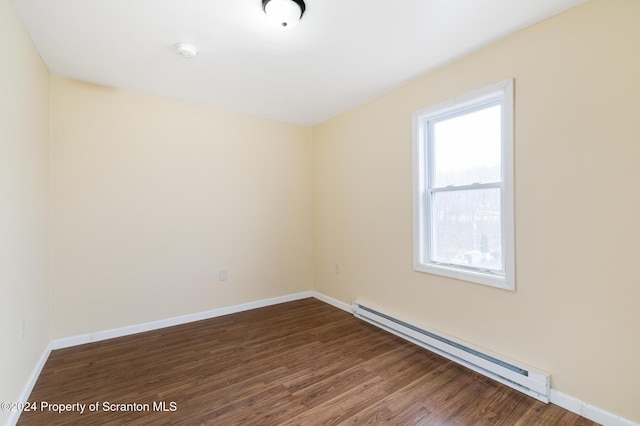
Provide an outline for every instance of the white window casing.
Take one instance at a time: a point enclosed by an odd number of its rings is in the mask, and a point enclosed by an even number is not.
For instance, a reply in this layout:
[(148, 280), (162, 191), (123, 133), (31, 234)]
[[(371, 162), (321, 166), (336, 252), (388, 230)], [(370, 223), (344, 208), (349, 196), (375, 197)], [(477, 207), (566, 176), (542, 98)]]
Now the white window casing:
[[(513, 125), (514, 119), (514, 85), (512, 78), (464, 95), (413, 112), (413, 212), (414, 270), (450, 277), (509, 290), (515, 290), (514, 189)], [(499, 167), (495, 178), (477, 182), (458, 178), (459, 182), (441, 179), (437, 173), (439, 157), (447, 157), (448, 164), (455, 164), (458, 154), (461, 165), (468, 161), (473, 152), (457, 152), (441, 143), (438, 147), (444, 154), (436, 156), (436, 126), (446, 123), (456, 132), (454, 119), (468, 117), (476, 113), (477, 117), (483, 117), (482, 112), (497, 109), (493, 107), (499, 107), (499, 155)], [(440, 248), (439, 234), (443, 234), (445, 226), (438, 223), (444, 221), (454, 222), (449, 227), (449, 241), (444, 238), (446, 249)], [(499, 199), (499, 208), (481, 207), (478, 200)], [(493, 223), (494, 233), (475, 235), (478, 225), (488, 227)], [(473, 242), (473, 248), (460, 246), (455, 257), (451, 257), (462, 239)], [(460, 220), (460, 228), (473, 229), (473, 234), (452, 228)], [(469, 213), (469, 208), (476, 207), (486, 222), (478, 218), (478, 213)], [(435, 204), (448, 207), (435, 212)], [(483, 149), (483, 145), (475, 145), (473, 149)], [(494, 249), (490, 253), (488, 239)], [(456, 200), (468, 199), (467, 204)], [(449, 202), (438, 204), (438, 200), (444, 200)], [(473, 172), (462, 169), (463, 174)]]

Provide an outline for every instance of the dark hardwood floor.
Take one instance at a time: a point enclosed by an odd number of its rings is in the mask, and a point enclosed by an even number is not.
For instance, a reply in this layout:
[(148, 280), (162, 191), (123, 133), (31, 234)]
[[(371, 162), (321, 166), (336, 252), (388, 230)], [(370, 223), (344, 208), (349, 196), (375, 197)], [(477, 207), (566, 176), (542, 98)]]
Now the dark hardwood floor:
[[(334, 424), (451, 425), (595, 425), (589, 421), (554, 405), (547, 405), (376, 328), (338, 309), (314, 299), (307, 299), (121, 338), (53, 351), (29, 397), (37, 411), (23, 412), (18, 425), (191, 425), (204, 424), (227, 425), (311, 425)], [(56, 413), (56, 403), (85, 404), (84, 413), (76, 411)], [(78, 410), (81, 405), (63, 407)]]

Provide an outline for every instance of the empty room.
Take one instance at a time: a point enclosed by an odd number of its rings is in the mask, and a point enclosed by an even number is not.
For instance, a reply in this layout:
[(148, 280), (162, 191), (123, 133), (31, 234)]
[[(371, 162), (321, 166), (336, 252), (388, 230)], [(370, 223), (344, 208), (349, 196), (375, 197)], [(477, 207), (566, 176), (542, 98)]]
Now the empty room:
[(282, 425), (359, 424), (420, 425), (640, 425), (640, 281), (634, 269), (640, 254), (640, 131), (640, 0), (403, 0), (394, 2), (354, 0), (0, 0), (0, 342), (0, 424)]

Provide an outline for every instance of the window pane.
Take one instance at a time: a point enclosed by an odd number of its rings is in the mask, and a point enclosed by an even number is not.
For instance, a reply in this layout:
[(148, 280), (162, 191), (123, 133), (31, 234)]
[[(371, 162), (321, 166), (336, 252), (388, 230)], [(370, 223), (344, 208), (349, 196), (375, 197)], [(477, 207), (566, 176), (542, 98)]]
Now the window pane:
[(499, 188), (451, 191), (433, 193), (432, 199), (433, 216), (432, 220), (433, 231), (431, 241), (431, 261), (488, 269), (498, 271), (502, 271), (502, 260), (500, 192)]
[(475, 183), (501, 182), (501, 105), (496, 105), (490, 107), (433, 123), (434, 174), (435, 178), (434, 187), (442, 187), (450, 185), (467, 185)]

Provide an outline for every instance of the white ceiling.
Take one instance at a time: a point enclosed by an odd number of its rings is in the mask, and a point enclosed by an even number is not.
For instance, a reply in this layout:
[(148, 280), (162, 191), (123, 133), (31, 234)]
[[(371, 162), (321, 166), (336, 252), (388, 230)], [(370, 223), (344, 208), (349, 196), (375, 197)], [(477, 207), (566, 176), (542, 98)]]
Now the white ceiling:
[[(274, 26), (262, 12), (261, 0), (12, 0), (43, 59), (53, 74), (99, 84), (138, 91), (304, 125), (314, 125), (374, 98), (412, 79), (518, 30), (585, 2), (579, 0), (306, 0), (307, 9), (298, 27), (284, 29)], [(197, 58), (185, 59), (177, 54), (174, 45), (186, 41), (199, 49)]]

